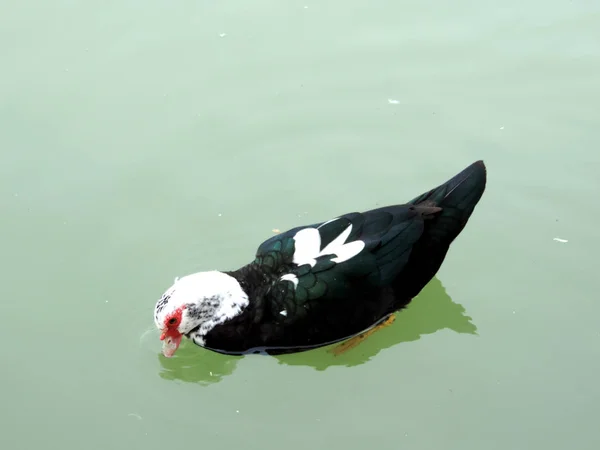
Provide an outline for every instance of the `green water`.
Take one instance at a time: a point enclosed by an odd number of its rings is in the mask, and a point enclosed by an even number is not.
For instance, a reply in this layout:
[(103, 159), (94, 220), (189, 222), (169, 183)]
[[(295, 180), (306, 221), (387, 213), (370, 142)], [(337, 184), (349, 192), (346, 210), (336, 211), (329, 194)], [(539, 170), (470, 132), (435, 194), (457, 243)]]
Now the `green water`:
[[(5, 449), (309, 449), (600, 449), (600, 303), (596, 280), (600, 179), (600, 3), (593, 1), (308, 1), (87, 1), (28, 0), (0, 5), (0, 230), (3, 342), (0, 378), (0, 441)], [(488, 188), (469, 225), (455, 243), (438, 275), (394, 324), (338, 358), (323, 350), (281, 357), (230, 357), (206, 352), (186, 342), (173, 360), (163, 359), (152, 321), (153, 304), (174, 277), (205, 269), (234, 269), (251, 260), (257, 245), (278, 229), (329, 219), (338, 214), (408, 200), (443, 181), (476, 159), (485, 159), (489, 173)]]

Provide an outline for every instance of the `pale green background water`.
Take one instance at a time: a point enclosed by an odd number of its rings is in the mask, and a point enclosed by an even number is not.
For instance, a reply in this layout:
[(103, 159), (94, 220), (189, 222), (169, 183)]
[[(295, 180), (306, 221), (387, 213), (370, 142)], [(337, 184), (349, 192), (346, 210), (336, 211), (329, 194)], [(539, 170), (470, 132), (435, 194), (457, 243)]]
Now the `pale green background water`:
[[(600, 3), (596, 1), (272, 1), (28, 1), (0, 5), (0, 216), (2, 348), (0, 442), (5, 449), (345, 449), (600, 449), (600, 302), (596, 271), (600, 181)], [(395, 324), (337, 360), (323, 350), (284, 357), (226, 358), (185, 344), (174, 360), (164, 360), (152, 321), (153, 303), (174, 278), (199, 269), (234, 269), (250, 260), (258, 244), (280, 229), (327, 219), (341, 213), (409, 200), (482, 157), (489, 167), (488, 189), (468, 226), (457, 240), (438, 275)]]

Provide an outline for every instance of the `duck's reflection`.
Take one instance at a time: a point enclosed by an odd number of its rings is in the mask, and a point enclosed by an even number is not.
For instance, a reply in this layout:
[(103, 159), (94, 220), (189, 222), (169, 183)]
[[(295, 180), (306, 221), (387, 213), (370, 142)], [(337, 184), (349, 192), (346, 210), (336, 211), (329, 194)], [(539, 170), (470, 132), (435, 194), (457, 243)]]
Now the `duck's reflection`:
[[(418, 340), (422, 335), (434, 333), (439, 330), (450, 329), (458, 333), (476, 334), (476, 327), (465, 313), (465, 309), (460, 304), (454, 303), (438, 279), (434, 277), (408, 308), (398, 314), (394, 323), (390, 326), (377, 331), (357, 346), (338, 356), (331, 354), (332, 346), (295, 354), (273, 356), (282, 364), (308, 366), (322, 371), (331, 366), (355, 366), (367, 362), (382, 350), (401, 343)], [(200, 349), (192, 343), (187, 342), (180, 347), (175, 357), (169, 358), (158, 356), (162, 369), (159, 375), (165, 379), (206, 384), (216, 383), (234, 371), (240, 356), (231, 356)], [(248, 357), (261, 357), (253, 355)]]

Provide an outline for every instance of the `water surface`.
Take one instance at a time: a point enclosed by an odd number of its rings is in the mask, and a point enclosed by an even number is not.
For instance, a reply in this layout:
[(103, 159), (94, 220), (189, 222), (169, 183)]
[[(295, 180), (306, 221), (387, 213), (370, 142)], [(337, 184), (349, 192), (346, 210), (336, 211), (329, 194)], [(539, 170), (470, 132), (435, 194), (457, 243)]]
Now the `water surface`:
[[(439, 1), (211, 2), (29, 0), (0, 6), (0, 124), (0, 187), (4, 350), (2, 354), (0, 434), (10, 449), (57, 448), (65, 449), (279, 448), (536, 449), (598, 449), (600, 334), (596, 272), (600, 133), (600, 5), (596, 2)], [(172, 360), (163, 359), (151, 319), (154, 302), (175, 277), (204, 269), (234, 269), (249, 261), (260, 243), (278, 229), (324, 220), (345, 212), (405, 201), (440, 183), (476, 159), (485, 159), (489, 173), (488, 189), (465, 231), (455, 242), (440, 272), (396, 323), (337, 359), (325, 350), (278, 357), (230, 357), (207, 352), (186, 343)]]

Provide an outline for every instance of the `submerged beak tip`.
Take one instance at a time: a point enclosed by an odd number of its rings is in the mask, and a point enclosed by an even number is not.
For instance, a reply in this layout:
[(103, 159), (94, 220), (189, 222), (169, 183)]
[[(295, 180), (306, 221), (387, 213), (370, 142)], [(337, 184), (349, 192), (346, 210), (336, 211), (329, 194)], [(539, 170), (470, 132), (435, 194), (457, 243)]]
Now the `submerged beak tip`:
[(162, 353), (165, 357), (169, 358), (173, 356), (179, 347), (182, 339), (182, 336), (179, 332), (177, 336), (172, 334), (167, 330), (163, 330), (163, 331), (159, 340), (163, 341), (162, 347)]

